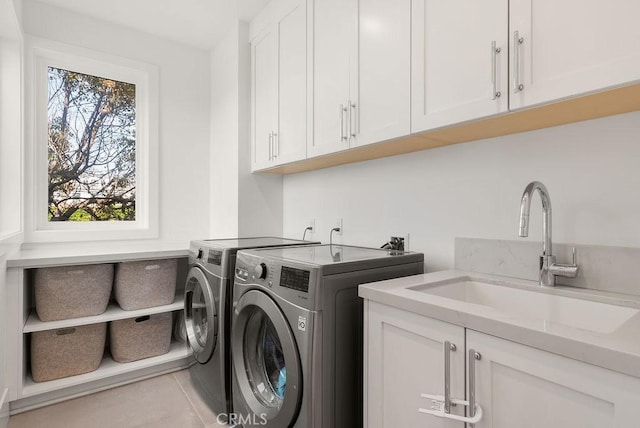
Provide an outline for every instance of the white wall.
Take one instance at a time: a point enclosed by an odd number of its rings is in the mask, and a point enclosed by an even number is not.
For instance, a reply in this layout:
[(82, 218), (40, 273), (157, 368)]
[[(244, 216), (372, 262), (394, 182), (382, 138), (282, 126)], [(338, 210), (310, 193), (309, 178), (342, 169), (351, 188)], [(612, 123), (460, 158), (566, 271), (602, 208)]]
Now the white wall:
[(3, 308), (0, 312), (0, 344), (3, 344), (0, 347), (0, 428), (3, 428), (7, 426), (9, 415), (9, 405), (8, 401), (4, 401), (3, 398), (8, 399), (8, 395), (5, 394), (6, 384), (5, 373), (12, 372), (5, 367), (7, 342), (6, 335), (6, 323), (7, 325), (6, 315), (7, 311), (5, 307), (6, 303), (6, 286), (5, 282), (6, 266), (6, 262), (5, 253), (6, 249), (0, 244), (0, 308)]
[(251, 173), (250, 124), (250, 48), (248, 40), (248, 24), (237, 21), (232, 29), (216, 47), (211, 56), (212, 81), (211, 86), (211, 227), (211, 237), (218, 238), (238, 236), (242, 237), (268, 235), (280, 236), (282, 232), (282, 177)]
[(0, 0), (0, 242), (10, 240), (18, 241), (22, 238), (21, 234), (22, 204), (22, 106), (21, 66), (22, 58), (22, 34), (12, 0)]
[[(308, 218), (315, 217), (317, 232), (311, 237), (327, 242), (331, 225), (335, 218), (344, 217), (344, 233), (338, 243), (379, 246), (393, 233), (410, 233), (410, 249), (424, 252), (428, 271), (452, 268), (454, 261), (454, 237), (460, 237), (517, 240), (520, 197), (527, 183), (533, 180), (542, 181), (549, 189), (553, 210), (553, 238), (554, 242), (640, 247), (640, 111), (628, 114), (514, 135), (435, 149), (388, 158), (287, 176), (284, 180), (284, 234), (293, 236), (301, 235)], [(537, 195), (531, 207), (532, 215), (529, 240), (541, 241), (541, 206)]]
[(160, 198), (160, 240), (186, 242), (209, 235), (209, 101), (210, 69), (208, 52), (94, 19), (79, 15), (35, 1), (26, 1), (23, 5), (24, 31), (29, 34), (46, 39), (73, 45), (152, 64), (158, 67), (160, 78), (159, 100), (160, 104), (159, 144)]
[(7, 306), (6, 295), (6, 263), (5, 254), (15, 249), (16, 245), (5, 244), (12, 239), (20, 240), (22, 209), (21, 189), (22, 184), (21, 119), (22, 108), (21, 95), (21, 52), (22, 34), (12, 0), (0, 0), (0, 428), (6, 428), (9, 417), (9, 407), (6, 374), (12, 372), (6, 365), (6, 323)]
[(22, 171), (21, 167), (22, 159), (21, 119), (22, 115), (21, 88), (21, 42), (0, 37), (0, 174), (0, 239), (21, 232), (22, 205)]

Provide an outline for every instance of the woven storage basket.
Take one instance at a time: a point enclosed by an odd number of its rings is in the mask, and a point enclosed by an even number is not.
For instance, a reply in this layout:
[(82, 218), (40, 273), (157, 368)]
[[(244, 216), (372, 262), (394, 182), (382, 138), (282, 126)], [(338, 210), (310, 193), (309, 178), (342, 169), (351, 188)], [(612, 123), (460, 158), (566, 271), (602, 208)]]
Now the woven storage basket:
[(31, 374), (34, 382), (42, 382), (66, 377), (90, 372), (95, 370), (100, 366), (104, 352), (107, 326), (106, 322), (90, 325), (37, 332), (32, 333), (31, 340)]
[(174, 301), (175, 294), (177, 267), (177, 259), (117, 263), (114, 286), (116, 300), (123, 310), (133, 310), (170, 304)]
[(171, 312), (120, 320), (110, 322), (110, 350), (114, 360), (121, 363), (134, 361), (159, 355), (169, 353), (171, 339), (172, 327), (172, 314)]
[(103, 314), (107, 307), (113, 284), (114, 269), (112, 264), (40, 268), (35, 270), (34, 279), (34, 287), (37, 316), (43, 321), (51, 321)]

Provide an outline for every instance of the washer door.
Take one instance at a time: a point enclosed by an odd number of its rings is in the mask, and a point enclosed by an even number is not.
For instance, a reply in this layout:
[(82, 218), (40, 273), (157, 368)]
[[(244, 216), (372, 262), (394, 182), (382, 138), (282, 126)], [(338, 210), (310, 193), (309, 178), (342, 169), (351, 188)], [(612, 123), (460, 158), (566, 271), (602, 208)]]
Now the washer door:
[(296, 419), (300, 405), (302, 389), (302, 379), (298, 349), (288, 322), (280, 309), (268, 295), (259, 291), (253, 290), (242, 295), (236, 306), (232, 337), (232, 351), (233, 365), (239, 390), (246, 405), (254, 415), (242, 415), (249, 416), (256, 420), (266, 421), (266, 426), (282, 428), (290, 426)]
[(189, 271), (185, 288), (185, 299), (184, 303), (185, 319), (185, 324), (189, 346), (192, 350), (195, 358), (198, 362), (203, 364), (207, 363), (213, 354), (217, 343), (218, 319), (213, 290), (203, 271), (197, 267), (192, 267)]

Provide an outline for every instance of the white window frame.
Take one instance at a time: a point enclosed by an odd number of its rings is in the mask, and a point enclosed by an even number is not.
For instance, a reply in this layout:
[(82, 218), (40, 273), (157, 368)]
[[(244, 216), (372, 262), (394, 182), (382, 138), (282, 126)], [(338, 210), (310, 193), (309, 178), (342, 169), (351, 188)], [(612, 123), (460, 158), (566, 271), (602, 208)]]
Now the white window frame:
[[(25, 81), (29, 83), (27, 98), (31, 104), (28, 108), (29, 121), (27, 127), (29, 147), (27, 166), (27, 180), (35, 180), (26, 188), (32, 193), (27, 195), (26, 242), (39, 242), (83, 241), (158, 238), (158, 179), (158, 70), (155, 66), (91, 50), (35, 38), (30, 38), (27, 58), (31, 62), (26, 67), (28, 75)], [(54, 67), (135, 84), (136, 92), (136, 219), (132, 221), (52, 222), (48, 220), (48, 107), (48, 67)]]

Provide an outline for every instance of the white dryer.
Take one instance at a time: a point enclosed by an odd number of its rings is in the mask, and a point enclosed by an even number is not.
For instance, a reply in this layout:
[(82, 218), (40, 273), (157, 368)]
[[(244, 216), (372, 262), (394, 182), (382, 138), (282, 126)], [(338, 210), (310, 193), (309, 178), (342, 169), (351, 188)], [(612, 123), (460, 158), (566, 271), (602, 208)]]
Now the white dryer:
[(230, 308), (233, 279), (237, 251), (241, 249), (313, 244), (313, 242), (273, 237), (205, 240), (192, 241), (190, 245), (189, 262), (189, 272), (186, 280), (184, 313), (188, 344), (192, 351), (194, 362), (190, 369), (191, 378), (196, 389), (214, 412), (218, 414), (228, 414), (232, 413), (229, 347), (230, 321)]
[(354, 428), (362, 426), (362, 303), (357, 294), (357, 286), (363, 283), (424, 273), (424, 254), (352, 246), (318, 245), (312, 246), (240, 251), (237, 256), (234, 287), (231, 344), (233, 377), (232, 389), (234, 416), (232, 424), (247, 427), (287, 428)]

